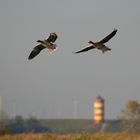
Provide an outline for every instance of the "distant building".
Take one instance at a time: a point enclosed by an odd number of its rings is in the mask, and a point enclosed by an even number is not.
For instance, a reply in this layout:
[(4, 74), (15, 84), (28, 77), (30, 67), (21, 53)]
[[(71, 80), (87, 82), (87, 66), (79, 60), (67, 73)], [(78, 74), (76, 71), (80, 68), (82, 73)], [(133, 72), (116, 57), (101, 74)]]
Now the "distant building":
[(93, 102), (93, 117), (94, 123), (99, 124), (104, 122), (104, 102), (105, 102), (103, 98), (100, 96), (98, 96)]

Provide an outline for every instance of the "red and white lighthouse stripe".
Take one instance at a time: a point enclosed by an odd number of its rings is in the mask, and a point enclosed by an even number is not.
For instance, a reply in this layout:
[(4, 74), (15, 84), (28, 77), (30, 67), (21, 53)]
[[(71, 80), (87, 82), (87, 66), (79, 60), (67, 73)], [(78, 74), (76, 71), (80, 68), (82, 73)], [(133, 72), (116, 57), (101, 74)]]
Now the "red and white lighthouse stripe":
[(102, 123), (104, 120), (104, 99), (99, 96), (100, 97), (97, 97), (95, 101), (93, 103), (94, 114), (93, 115), (93, 119), (95, 123)]

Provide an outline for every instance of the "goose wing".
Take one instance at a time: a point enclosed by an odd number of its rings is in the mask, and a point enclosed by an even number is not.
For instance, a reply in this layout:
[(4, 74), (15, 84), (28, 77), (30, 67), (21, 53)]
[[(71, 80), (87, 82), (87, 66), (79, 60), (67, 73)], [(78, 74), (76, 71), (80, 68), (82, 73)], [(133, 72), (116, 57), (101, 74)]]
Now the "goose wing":
[(32, 59), (39, 54), (41, 50), (45, 48), (45, 47), (40, 44), (35, 47), (33, 49), (28, 58), (29, 60)]
[(87, 51), (95, 48), (93, 45), (91, 45), (87, 47), (82, 49), (82, 50), (76, 52), (74, 53), (79, 53)]
[(107, 42), (116, 34), (117, 30), (118, 29), (114, 29), (111, 33), (101, 40), (98, 42), (102, 43), (102, 44)]
[(50, 43), (53, 42), (55, 42), (57, 38), (57, 34), (55, 33), (50, 33), (50, 34), (47, 40), (46, 41)]

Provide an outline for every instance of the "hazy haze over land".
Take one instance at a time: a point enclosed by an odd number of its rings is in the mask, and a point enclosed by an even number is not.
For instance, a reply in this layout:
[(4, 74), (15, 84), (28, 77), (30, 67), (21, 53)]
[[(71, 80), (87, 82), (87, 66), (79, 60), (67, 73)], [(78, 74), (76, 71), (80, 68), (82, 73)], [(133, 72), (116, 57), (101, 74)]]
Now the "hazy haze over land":
[[(80, 118), (92, 118), (92, 102), (99, 94), (104, 98), (106, 102), (105, 104), (106, 118), (117, 118), (120, 114), (121, 110), (128, 100), (140, 100), (140, 17), (140, 0), (108, 0), (104, 1), (100, 0), (32, 0), (0, 0), (0, 42), (1, 46), (0, 57), (0, 94), (3, 100), (3, 109), (11, 115), (15, 114), (27, 117), (29, 113), (34, 112), (38, 117), (53, 118), (71, 118), (75, 117)], [(56, 42), (59, 48), (54, 54), (50, 55), (47, 51), (47, 49), (42, 51), (37, 57), (30, 61), (27, 59), (33, 47), (37, 45), (36, 41), (47, 37), (50, 32), (56, 32), (58, 35)], [(88, 45), (88, 40), (96, 41), (102, 39), (115, 28), (119, 29), (116, 35), (107, 44), (112, 50), (103, 54), (98, 50), (95, 49), (81, 54), (73, 54), (72, 52), (76, 51)]]

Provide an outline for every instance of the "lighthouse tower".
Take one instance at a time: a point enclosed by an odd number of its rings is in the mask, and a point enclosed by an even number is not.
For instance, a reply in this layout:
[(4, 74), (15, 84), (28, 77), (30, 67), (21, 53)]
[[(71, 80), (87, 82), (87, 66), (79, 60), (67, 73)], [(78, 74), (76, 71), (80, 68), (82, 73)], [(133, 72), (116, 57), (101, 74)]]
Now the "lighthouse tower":
[(94, 123), (99, 124), (104, 122), (104, 99), (100, 96), (98, 96), (93, 103), (93, 110), (94, 114), (93, 112), (93, 117)]

